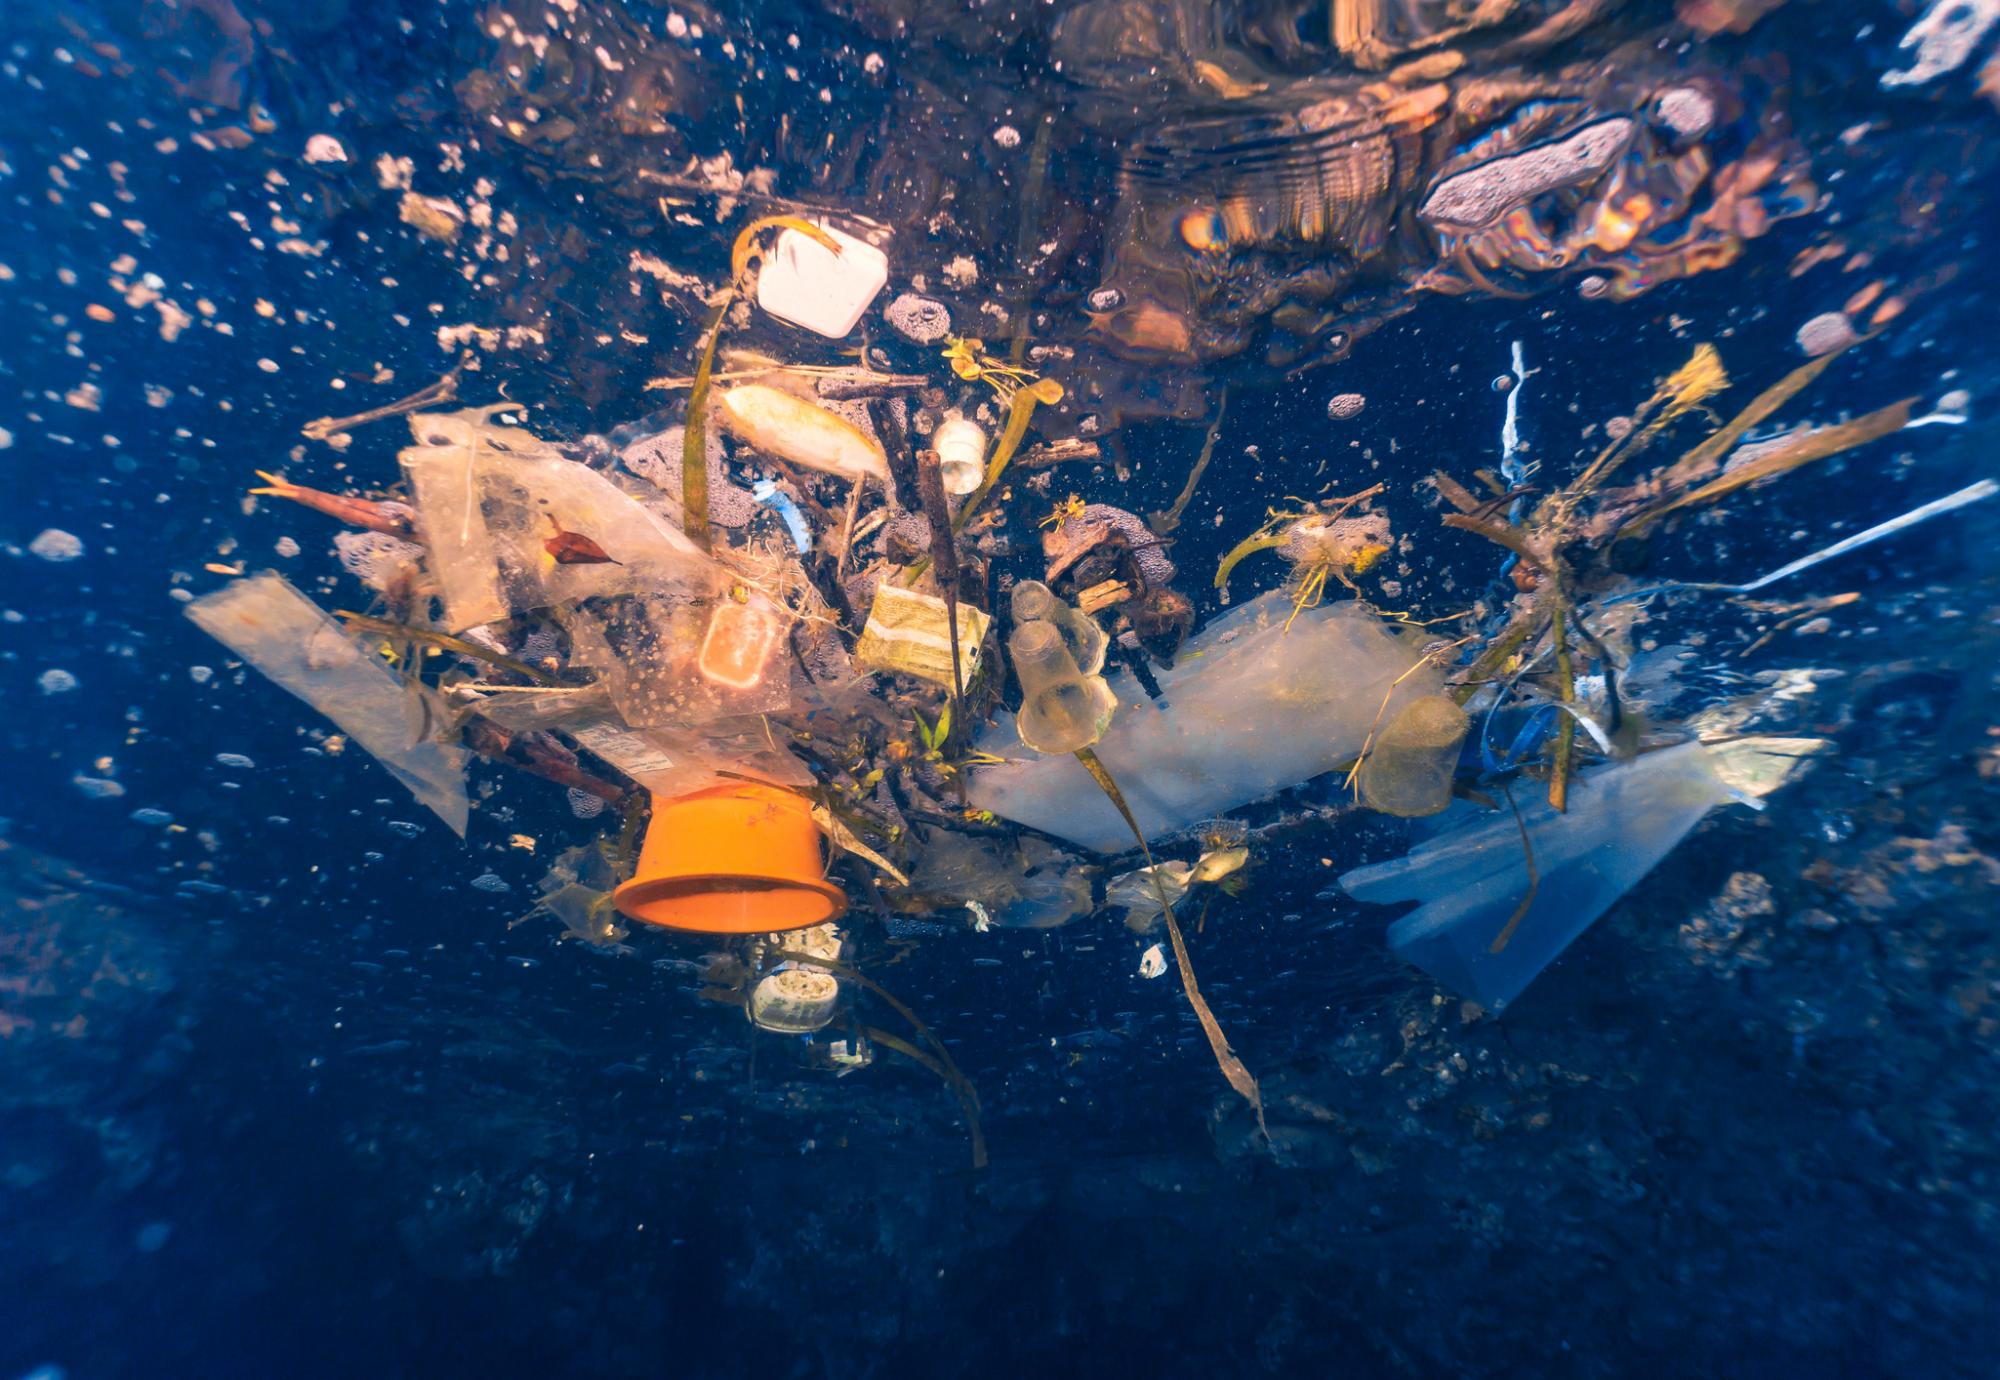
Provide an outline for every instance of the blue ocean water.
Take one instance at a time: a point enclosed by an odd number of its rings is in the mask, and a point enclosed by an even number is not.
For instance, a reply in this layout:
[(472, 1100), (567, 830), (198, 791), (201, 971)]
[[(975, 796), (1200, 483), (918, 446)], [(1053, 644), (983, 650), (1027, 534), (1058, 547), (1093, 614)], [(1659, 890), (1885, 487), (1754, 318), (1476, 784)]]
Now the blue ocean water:
[[(375, 607), (335, 557), (330, 518), (246, 493), (262, 469), (335, 493), (388, 491), (408, 428), (393, 416), (329, 447), (301, 427), (398, 400), (459, 365), (456, 407), (508, 400), (536, 434), (574, 448), (671, 423), (697, 344), (735, 232), (765, 210), (856, 216), (889, 231), (890, 295), (928, 291), (999, 358), (1016, 331), (1069, 394), (1035, 434), (1102, 447), (1013, 487), (976, 603), (1042, 571), (1042, 520), (1069, 494), (1145, 516), (1173, 506), (1228, 388), (1211, 462), (1167, 548), (1198, 627), (1225, 611), (1212, 572), (1268, 513), (1372, 487), (1398, 538), (1367, 598), (1491, 632), (1513, 590), (1492, 543), (1440, 525), (1434, 474), (1497, 468), (1510, 388), (1543, 494), (1576, 473), (1699, 344), (1715, 345), (1732, 382), (1645, 458), (1663, 464), (1806, 361), (1800, 328), (1832, 311), (1866, 335), (1749, 439), (1804, 421), (1832, 427), (1899, 401), (1966, 420), (1894, 432), (1683, 521), (1628, 558), (1633, 580), (1741, 582), (1992, 473), (1995, 32), (1991, 6), (1644, 5), (1545, 33), (1566, 7), (1532, 4), (1466, 33), (1433, 5), (809, 5), (16, 2), (0, 19), (0, 424), (5, 918), (0, 927), (0, 1375), (461, 1374), (897, 1376), (1017, 1373), (1986, 1375), (1994, 1348), (1996, 980), (1995, 504), (1973, 504), (1742, 600), (1661, 599), (1629, 630), (1635, 725), (1672, 734), (1700, 711), (1755, 703), (1773, 731), (1830, 739), (1834, 752), (1759, 810), (1720, 810), (1498, 1017), (1398, 959), (1339, 874), (1404, 852), (1424, 827), (1354, 810), (1337, 773), (1236, 811), (1252, 842), (1240, 883), (1182, 908), (1202, 992), (1262, 1092), (1268, 1134), (1224, 1079), (1176, 978), (1140, 975), (1153, 944), (1100, 907), (1058, 929), (974, 928), (963, 905), (908, 905), (846, 858), (854, 983), (826, 1032), (784, 1036), (701, 994), (720, 942), (642, 929), (596, 947), (529, 913), (558, 854), (618, 835), (617, 811), (579, 818), (559, 784), (475, 760), (467, 838), (183, 616), (188, 599), (273, 568), (328, 610)], [(1711, 103), (1713, 137), (1653, 117), (1659, 148), (1599, 200), (1527, 199), (1594, 258), (1530, 271), (1480, 260), (1421, 214), (1447, 178), (1684, 91)], [(1329, 166), (1382, 131), (1397, 172), (1325, 210), (1343, 229), (1317, 241), (1269, 227), (1308, 203), (1292, 144)], [(868, 350), (748, 320), (742, 343), (951, 379), (937, 349), (897, 339), (871, 307)], [(1795, 140), (1810, 201), (1733, 204), (1691, 262), (1655, 253), (1764, 168), (1758, 141)], [(1478, 143), (1428, 111), (1476, 107), (1484, 80), (1529, 113)], [(1702, 192), (1631, 247), (1620, 228), (1700, 174)], [(1282, 584), (1283, 562), (1263, 551), (1232, 577), (1233, 603)], [(933, 1033), (976, 1096), (976, 1120), (896, 1005)], [(1339, 51), (1340, 16), (1389, 11), (1370, 51)], [(1358, 129), (1330, 142), (1301, 114), (1329, 101)], [(1083, 861), (1094, 901), (1139, 854)], [(806, 486), (816, 529), (838, 529), (840, 502)], [(865, 1068), (834, 1061), (834, 1040), (875, 1044)]]

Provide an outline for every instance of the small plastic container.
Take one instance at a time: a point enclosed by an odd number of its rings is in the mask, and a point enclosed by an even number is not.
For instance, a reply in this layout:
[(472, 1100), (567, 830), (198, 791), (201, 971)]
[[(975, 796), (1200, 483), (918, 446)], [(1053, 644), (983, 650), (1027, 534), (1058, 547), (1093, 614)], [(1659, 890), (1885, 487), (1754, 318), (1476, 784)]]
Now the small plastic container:
[(698, 671), (711, 682), (739, 691), (757, 688), (782, 644), (787, 625), (785, 620), (766, 600), (757, 597), (743, 603), (728, 598), (715, 606), (697, 663)]
[(614, 905), (629, 918), (659, 927), (705, 933), (750, 934), (801, 929), (837, 918), (847, 908), (846, 894), (826, 878), (822, 834), (812, 818), (810, 801), (793, 792), (748, 781), (712, 787), (674, 798), (654, 797), (654, 810), (634, 876), (614, 892)]
[(699, 596), (632, 597), (593, 601), (556, 610), (571, 638), (572, 663), (595, 671), (621, 718), (634, 728), (697, 727), (726, 718), (781, 711), (791, 700), (791, 668), (785, 611), (754, 590), (742, 601), (724, 584)]
[(746, 1002), (746, 1013), (753, 1024), (763, 1029), (782, 1034), (810, 1034), (824, 1028), (833, 1018), (839, 1005), (840, 985), (834, 975), (818, 969), (786, 964), (755, 983)]
[[(854, 663), (865, 668), (914, 676), (950, 688), (953, 683), (954, 669), (950, 647), (952, 624), (948, 605), (942, 598), (884, 582), (878, 585), (871, 611), (854, 649)], [(990, 617), (967, 601), (959, 601), (956, 609), (962, 683), (970, 685), (977, 679)]]
[(761, 265), (757, 286), (757, 305), (773, 316), (835, 340), (847, 336), (888, 280), (888, 260), (882, 250), (823, 222), (818, 227), (840, 246), (837, 254), (806, 234), (788, 228), (781, 233)]
[(1010, 608), (1017, 625), (1036, 620), (1051, 622), (1059, 629), (1079, 670), (1085, 675), (1097, 675), (1103, 670), (1109, 643), (1108, 636), (1094, 620), (1060, 598), (1042, 582), (1029, 580), (1019, 583), (1012, 592)]
[(1037, 619), (1018, 624), (1009, 640), (1009, 649), (1024, 696), (1017, 727), (1022, 743), (1042, 753), (1067, 754), (1095, 744), (1110, 724), (1118, 701), (1102, 677), (1085, 674), (1078, 665), (1061, 630), (1051, 621)]

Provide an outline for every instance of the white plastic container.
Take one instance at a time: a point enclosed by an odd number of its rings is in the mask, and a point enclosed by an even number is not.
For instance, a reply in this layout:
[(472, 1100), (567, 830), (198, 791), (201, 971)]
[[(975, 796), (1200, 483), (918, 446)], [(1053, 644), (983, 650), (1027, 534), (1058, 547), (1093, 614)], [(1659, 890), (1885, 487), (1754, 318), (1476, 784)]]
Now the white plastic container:
[(809, 1034), (822, 1028), (831, 1021), (838, 1008), (840, 989), (837, 979), (822, 970), (786, 965), (757, 982), (749, 996), (746, 1011), (752, 1023), (764, 1029), (783, 1034)]
[[(840, 981), (826, 969), (809, 964), (783, 960), (754, 984), (746, 999), (745, 1012), (754, 1025), (779, 1034), (809, 1034), (826, 1026), (836, 1015), (842, 993)], [(838, 962), (845, 940), (831, 922), (769, 937), (770, 948)]]
[(833, 339), (845, 338), (887, 282), (889, 264), (883, 251), (823, 222), (820, 227), (842, 247), (837, 255), (809, 236), (792, 229), (783, 230), (761, 265), (757, 288), (757, 305), (769, 314)]

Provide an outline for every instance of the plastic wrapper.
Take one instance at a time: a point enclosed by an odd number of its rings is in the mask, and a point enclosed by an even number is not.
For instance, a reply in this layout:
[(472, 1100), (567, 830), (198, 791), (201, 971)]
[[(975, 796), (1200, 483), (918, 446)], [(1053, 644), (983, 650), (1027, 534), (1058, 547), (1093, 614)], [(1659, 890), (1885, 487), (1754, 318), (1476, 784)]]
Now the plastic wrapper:
[(366, 750), (419, 800), (462, 837), (466, 829), (469, 807), (464, 781), (466, 754), (462, 749), (432, 740), (427, 731), (440, 717), (426, 699), (431, 692), (405, 684), (318, 607), (277, 574), (268, 572), (230, 584), (187, 605), (187, 617), (258, 671), (332, 720), (351, 742)]
[(510, 610), (481, 510), (476, 443), (454, 446), (421, 445), (403, 450), (399, 457), (419, 515), (419, 526), (425, 538), (428, 565), (444, 604), (444, 627), (455, 632), (507, 618)]
[[(655, 509), (647, 507), (597, 471), (564, 458), (488, 459), (483, 466), (486, 523), (502, 567), (514, 575), (515, 608), (537, 607), (618, 593), (667, 587), (705, 588), (715, 579), (715, 563)], [(561, 533), (576, 533), (601, 550), (608, 559), (565, 562), (551, 555), (548, 544)]]
[[(1581, 775), (1571, 783), (1568, 812), (1557, 814), (1542, 796), (1520, 804), (1521, 822), (1507, 809), (1425, 841), (1401, 859), (1349, 871), (1339, 880), (1351, 897), (1370, 902), (1423, 901), (1420, 907), (1389, 927), (1390, 947), (1449, 989), (1497, 1011), (1516, 998), (1537, 975), (1677, 845), (1710, 810), (1736, 796), (1707, 747), (1690, 742)], [(1532, 888), (1522, 826), (1532, 844), (1537, 881), (1527, 910), (1516, 915)]]
[(385, 592), (400, 586), (413, 586), (423, 571), (426, 554), (424, 546), (379, 532), (350, 530), (337, 533), (332, 539), (339, 562), (346, 571), (376, 591)]
[(1106, 885), (1105, 902), (1107, 908), (1118, 911), (1127, 927), (1136, 933), (1147, 934), (1159, 929), (1166, 905), (1179, 905), (1190, 887), (1194, 867), (1185, 861), (1171, 860), (1131, 871), (1113, 879)]
[[(954, 677), (947, 605), (942, 598), (883, 582), (877, 586), (871, 611), (852, 655), (855, 663), (868, 669), (910, 675), (950, 688)], [(964, 683), (969, 685), (976, 679), (990, 617), (961, 599), (957, 608), (960, 661)]]
[(673, 798), (716, 785), (745, 780), (780, 786), (809, 786), (813, 781), (810, 773), (792, 754), (777, 746), (762, 720), (753, 719), (739, 723), (723, 721), (707, 725), (697, 732), (666, 729), (632, 729), (613, 716), (590, 716), (562, 725), (561, 730), (580, 748), (603, 760), (659, 798)]
[(601, 685), (594, 684), (558, 693), (534, 689), (502, 689), (483, 694), (470, 705), (481, 716), (509, 731), (519, 733), (558, 728), (590, 718), (607, 717), (614, 713), (610, 700)]
[(976, 903), (996, 928), (1043, 929), (1059, 927), (1092, 912), (1091, 884), (1078, 868), (1076, 858), (1031, 835), (1013, 839), (980, 839), (933, 829), (928, 835), (909, 884), (912, 893), (938, 905)]
[[(1127, 673), (1109, 680), (1120, 709), (1094, 750), (1118, 785), (1149, 840), (1301, 782), (1356, 758), (1372, 727), (1392, 716), (1408, 700), (1440, 692), (1441, 674), (1429, 666), (1416, 669), (1420, 652), (1366, 610), (1347, 602), (1304, 611), (1286, 631), (1293, 605), (1282, 593), (1272, 591), (1218, 619), (1185, 646), (1173, 667), (1156, 674), (1163, 698), (1153, 702)], [(975, 770), (968, 790), (971, 804), (1102, 853), (1130, 847), (1131, 832), (1080, 762), (1053, 755)], [(978, 742), (985, 751), (1019, 758), (1013, 715), (1002, 715)]]

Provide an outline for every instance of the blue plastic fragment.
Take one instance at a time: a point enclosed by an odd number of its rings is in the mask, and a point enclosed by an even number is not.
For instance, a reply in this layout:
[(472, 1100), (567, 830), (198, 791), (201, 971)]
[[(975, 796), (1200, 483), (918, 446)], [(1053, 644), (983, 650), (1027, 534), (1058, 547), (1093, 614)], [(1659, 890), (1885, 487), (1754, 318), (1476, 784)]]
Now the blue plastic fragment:
[(1503, 754), (1495, 755), (1490, 738), (1494, 719), (1500, 710), (1498, 705), (1485, 716), (1477, 742), (1480, 763), (1486, 771), (1496, 773), (1511, 771), (1540, 749), (1553, 731), (1563, 707), (1555, 702), (1544, 702), (1530, 710), (1520, 724), (1513, 742)]
[(810, 530), (801, 512), (789, 495), (778, 489), (774, 481), (761, 478), (752, 485), (752, 494), (757, 501), (771, 506), (784, 522), (798, 553), (803, 555), (811, 549)]

